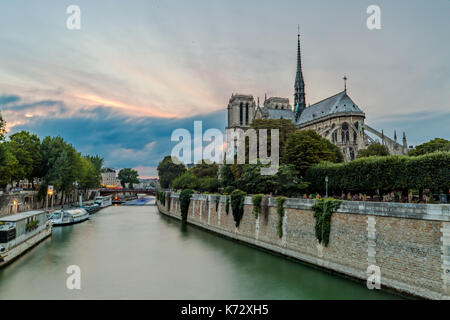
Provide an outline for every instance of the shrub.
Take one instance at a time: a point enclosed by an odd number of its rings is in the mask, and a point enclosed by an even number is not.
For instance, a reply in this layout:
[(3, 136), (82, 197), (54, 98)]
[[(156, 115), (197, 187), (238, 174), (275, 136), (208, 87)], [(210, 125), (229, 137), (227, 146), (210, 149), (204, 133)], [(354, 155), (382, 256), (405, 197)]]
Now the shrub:
[(315, 233), (317, 240), (318, 238), (319, 244), (323, 242), (324, 246), (327, 246), (329, 242), (329, 238), (331, 218), (332, 213), (336, 211), (339, 207), (342, 201), (331, 198), (323, 198), (318, 200), (312, 207), (316, 221), (315, 228)]
[(172, 188), (177, 189), (195, 189), (195, 190), (199, 189), (200, 183), (200, 179), (194, 175), (189, 172), (186, 172), (181, 175), (173, 180), (172, 183)]
[(215, 192), (219, 189), (218, 188), (219, 183), (217, 177), (205, 177), (200, 179), (200, 185), (199, 189), (200, 191)]
[(180, 193), (179, 197), (181, 213), (182, 221), (184, 223), (186, 223), (191, 197), (193, 193), (193, 190), (189, 189), (185, 189)]
[(277, 212), (279, 216), (278, 227), (278, 232), (279, 238), (282, 238), (283, 234), (282, 223), (283, 225), (284, 207), (284, 203), (286, 199), (286, 198), (282, 196), (278, 196), (280, 197), (277, 197)]
[(33, 230), (37, 228), (39, 223), (39, 220), (34, 220), (26, 224), (26, 231), (28, 232)]
[(258, 218), (258, 216), (261, 212), (261, 203), (264, 196), (263, 194), (257, 194), (252, 196), (253, 210), (253, 212), (255, 216), (255, 218)]
[(156, 194), (157, 199), (161, 204), (165, 206), (165, 191), (159, 190), (158, 190)]
[(228, 186), (224, 188), (223, 193), (226, 194), (231, 194), (236, 188), (233, 186)]
[(227, 215), (229, 214), (229, 210), (230, 198), (229, 196), (226, 196), (225, 211)]
[(239, 224), (241, 219), (243, 215), (244, 200), (245, 200), (246, 193), (242, 190), (236, 189), (231, 194), (231, 203), (233, 216), (235, 223), (236, 227), (239, 227)]
[(378, 157), (374, 156), (370, 157), (357, 159), (348, 163), (336, 164), (325, 162), (312, 167), (307, 170), (305, 180), (311, 183), (309, 188), (311, 193), (316, 192), (323, 194), (325, 193), (325, 176), (329, 177), (329, 189), (332, 194), (350, 193), (364, 193), (375, 194), (376, 192), (385, 193), (402, 190), (430, 188), (436, 190), (443, 190), (448, 193), (450, 181), (450, 152), (437, 152), (416, 157), (400, 156), (399, 155)]
[(220, 195), (216, 195), (215, 204), (216, 202), (216, 211), (217, 213), (218, 209), (220, 202)]

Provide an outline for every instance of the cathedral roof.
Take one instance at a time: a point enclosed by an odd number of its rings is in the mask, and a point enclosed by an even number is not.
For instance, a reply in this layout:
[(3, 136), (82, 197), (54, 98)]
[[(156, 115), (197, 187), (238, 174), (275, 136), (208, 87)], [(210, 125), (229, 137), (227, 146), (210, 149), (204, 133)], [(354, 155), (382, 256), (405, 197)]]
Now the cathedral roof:
[(289, 109), (275, 109), (269, 108), (264, 112), (266, 112), (269, 119), (288, 119), (293, 121), (294, 123), (295, 121), (295, 117), (293, 112)]
[(308, 107), (302, 112), (297, 122), (297, 125), (301, 124), (322, 118), (328, 116), (332, 114), (344, 113), (348, 113), (348, 112), (364, 114), (362, 110), (358, 108), (354, 101), (347, 95), (346, 90), (345, 90), (335, 95), (331, 96)]

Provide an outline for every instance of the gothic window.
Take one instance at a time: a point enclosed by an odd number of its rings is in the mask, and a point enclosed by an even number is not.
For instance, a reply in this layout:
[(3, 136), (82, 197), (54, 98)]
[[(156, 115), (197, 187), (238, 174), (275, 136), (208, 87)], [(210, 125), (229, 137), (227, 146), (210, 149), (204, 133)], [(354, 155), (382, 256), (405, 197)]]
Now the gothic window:
[(240, 125), (244, 124), (243, 123), (243, 103), (240, 103)]
[(332, 141), (333, 143), (337, 143), (337, 140), (338, 134), (336, 129), (332, 134)]
[(246, 110), (245, 123), (248, 124), (249, 120), (249, 106), (247, 102), (246, 105)]
[(357, 144), (357, 132), (355, 131), (353, 131), (354, 144)]
[(348, 124), (344, 122), (342, 125), (341, 129), (341, 133), (342, 143), (348, 143), (350, 139), (349, 138), (349, 128)]

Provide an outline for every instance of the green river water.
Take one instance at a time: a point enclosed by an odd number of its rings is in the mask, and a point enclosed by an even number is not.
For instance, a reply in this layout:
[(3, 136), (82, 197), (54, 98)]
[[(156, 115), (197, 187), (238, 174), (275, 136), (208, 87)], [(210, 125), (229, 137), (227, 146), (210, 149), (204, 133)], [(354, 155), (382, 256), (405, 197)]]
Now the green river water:
[[(229, 240), (190, 226), (183, 228), (179, 222), (159, 214), (155, 206), (117, 206), (103, 209), (81, 224), (63, 227), (55, 227), (52, 236), (8, 266), (0, 270), (0, 299), (396, 299), (400, 297), (381, 291), (371, 291), (363, 284)], [(66, 268), (71, 265), (78, 265), (81, 271), (81, 290), (69, 290), (66, 286)]]

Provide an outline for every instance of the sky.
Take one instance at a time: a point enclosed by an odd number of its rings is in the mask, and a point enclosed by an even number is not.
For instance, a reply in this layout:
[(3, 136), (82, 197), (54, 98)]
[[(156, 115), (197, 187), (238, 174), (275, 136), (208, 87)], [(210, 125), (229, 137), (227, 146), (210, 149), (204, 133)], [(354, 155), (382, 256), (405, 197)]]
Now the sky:
[[(232, 93), (251, 94), (255, 97), (273, 96), (288, 97), (292, 103), (296, 64), (297, 26), (300, 25), (303, 73), (305, 80), (307, 102), (312, 104), (343, 90), (343, 75), (348, 76), (347, 87), (350, 96), (366, 114), (366, 123), (392, 137), (395, 129), (399, 138), (404, 130), (411, 146), (439, 137), (450, 140), (450, 0), (421, 1), (417, 0), (380, 1), (376, 0), (319, 1), (215, 0), (176, 1), (172, 0), (134, 0), (120, 1), (94, 0), (49, 1), (0, 0), (0, 109), (10, 134), (22, 130), (34, 132), (42, 138), (48, 135), (60, 135), (84, 154), (98, 154), (105, 158), (105, 166), (137, 168), (142, 177), (156, 176), (156, 165), (175, 145), (170, 140), (171, 132), (180, 127), (193, 132), (193, 120), (203, 120), (203, 129), (212, 128), (224, 129), (226, 122), (226, 107)], [(381, 30), (369, 30), (366, 25), (368, 5), (377, 4), (381, 10)], [(65, 11), (69, 5), (79, 5), (81, 12), (81, 30), (69, 30), (65, 24), (69, 16)]]

